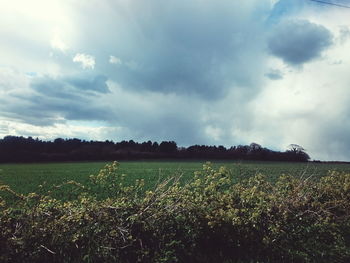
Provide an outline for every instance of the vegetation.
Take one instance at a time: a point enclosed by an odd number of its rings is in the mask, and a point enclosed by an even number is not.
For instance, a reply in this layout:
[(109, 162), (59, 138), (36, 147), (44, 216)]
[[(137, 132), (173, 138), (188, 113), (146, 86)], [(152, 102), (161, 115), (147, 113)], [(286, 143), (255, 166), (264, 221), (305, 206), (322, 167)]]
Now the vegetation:
[(216, 169), (208, 162), (188, 183), (180, 184), (180, 176), (169, 177), (157, 184), (151, 189), (145, 189), (145, 180), (130, 181), (125, 174), (120, 172), (118, 162), (104, 167), (99, 173), (90, 177), (90, 183), (83, 184), (70, 180), (61, 186), (79, 194), (76, 199), (68, 201), (59, 200), (53, 197), (51, 193), (40, 193), (18, 194), (6, 185), (1, 185), (1, 191), (15, 196), (18, 200), (16, 205), (8, 205), (4, 199), (0, 199), (0, 262), (6, 262), (345, 262), (350, 262), (350, 174), (346, 173), (334, 172), (317, 180), (306, 177), (280, 176), (274, 184), (260, 174), (237, 182), (235, 173), (223, 167)]
[[(67, 181), (73, 180), (85, 185), (89, 183), (89, 175), (95, 174), (106, 165), (106, 162), (75, 162), (73, 163), (38, 163), (16, 164), (0, 164), (0, 182), (9, 186), (15, 191), (22, 194), (27, 194), (31, 192), (37, 192), (39, 184), (41, 192), (53, 191), (54, 197), (61, 200), (69, 200), (77, 197), (76, 193), (69, 192), (63, 187), (58, 187)], [(230, 172), (234, 174), (234, 181), (237, 182), (247, 179), (259, 173), (268, 175), (267, 179), (271, 182), (275, 182), (281, 174), (297, 176), (302, 176), (317, 178), (327, 175), (331, 169), (336, 171), (350, 173), (350, 164), (314, 163), (315, 162), (302, 163), (282, 162), (232, 161), (218, 161), (213, 164), (213, 168), (217, 169), (221, 166), (225, 166)], [(145, 179), (145, 188), (151, 188), (157, 183), (176, 173), (182, 175), (181, 182), (190, 181), (193, 177), (194, 172), (201, 169), (203, 162), (197, 161), (126, 161), (120, 163), (119, 172), (129, 175), (126, 179), (129, 183), (133, 183), (137, 179)], [(8, 202), (16, 201), (12, 195), (5, 195)]]
[(219, 160), (247, 160), (307, 162), (310, 158), (303, 148), (293, 143), (290, 148), (284, 152), (275, 151), (265, 148), (258, 144), (254, 143), (247, 145), (232, 146), (228, 149), (223, 146), (218, 146), (195, 145), (187, 147), (177, 147), (176, 143), (172, 141), (164, 141), (160, 143), (150, 141), (141, 143), (135, 142), (132, 140), (115, 143), (111, 141), (99, 142), (101, 141), (83, 141), (79, 139), (66, 139), (58, 138), (53, 141), (42, 141), (38, 139), (11, 136), (7, 136), (0, 140), (0, 162), (32, 162), (67, 161), (119, 160), (158, 159), (185, 159), (189, 160), (193, 159), (210, 160), (214, 159)]

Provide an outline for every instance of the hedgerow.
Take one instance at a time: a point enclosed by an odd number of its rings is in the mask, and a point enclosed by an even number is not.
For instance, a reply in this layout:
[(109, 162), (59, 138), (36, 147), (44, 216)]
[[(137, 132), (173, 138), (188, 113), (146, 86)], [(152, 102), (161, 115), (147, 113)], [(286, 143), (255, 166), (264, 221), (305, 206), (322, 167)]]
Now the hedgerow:
[(179, 176), (172, 177), (158, 184), (151, 190), (145, 189), (143, 180), (138, 180), (133, 184), (126, 184), (125, 175), (118, 172), (118, 163), (114, 163), (108, 165), (97, 174), (91, 177), (91, 185), (81, 185), (71, 180), (63, 185), (68, 191), (76, 193), (78, 197), (70, 201), (57, 200), (49, 193), (31, 193), (27, 195), (17, 194), (4, 184), (0, 186), (1, 191), (15, 195), (18, 199), (17, 204), (7, 205), (4, 199), (0, 198), (0, 262), (345, 262), (350, 262), (350, 174), (334, 172), (318, 181), (314, 180), (283, 175), (274, 183), (270, 183), (264, 176), (259, 174), (239, 183), (233, 183), (235, 175), (223, 167), (215, 171), (209, 163), (204, 165), (202, 170), (195, 173), (193, 180), (184, 184), (180, 182)]

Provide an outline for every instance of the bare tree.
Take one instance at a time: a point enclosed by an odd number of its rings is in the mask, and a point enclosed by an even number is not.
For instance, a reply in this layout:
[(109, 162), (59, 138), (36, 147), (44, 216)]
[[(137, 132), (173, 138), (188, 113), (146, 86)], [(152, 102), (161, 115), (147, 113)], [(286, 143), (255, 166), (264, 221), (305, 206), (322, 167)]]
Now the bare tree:
[(290, 151), (296, 153), (305, 152), (305, 149), (301, 146), (297, 144), (291, 144), (288, 146), (289, 150)]

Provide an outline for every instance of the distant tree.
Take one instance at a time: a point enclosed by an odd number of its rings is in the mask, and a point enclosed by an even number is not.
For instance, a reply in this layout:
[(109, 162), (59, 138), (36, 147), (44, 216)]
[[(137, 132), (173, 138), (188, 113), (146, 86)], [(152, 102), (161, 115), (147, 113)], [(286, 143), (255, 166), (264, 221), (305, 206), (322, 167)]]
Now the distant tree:
[(252, 142), (249, 146), (249, 151), (252, 152), (258, 151), (262, 150), (262, 146), (259, 144), (253, 142), (253, 144)]
[(249, 146), (245, 145), (239, 145), (236, 147), (236, 151), (239, 157), (241, 158), (245, 156), (249, 151)]
[(292, 152), (297, 153), (304, 151), (306, 150), (301, 146), (297, 144), (291, 144), (288, 146), (288, 150)]
[(172, 153), (177, 151), (177, 144), (173, 141), (164, 141), (160, 143), (159, 147), (159, 151), (163, 153)]
[(152, 146), (151, 150), (152, 148), (152, 152), (157, 152), (159, 147), (159, 146), (158, 142), (153, 142)]
[(297, 144), (291, 144), (287, 147), (290, 148), (285, 152), (288, 154), (291, 161), (308, 161), (310, 158), (311, 157), (307, 154), (305, 149), (301, 146)]
[(54, 141), (54, 144), (63, 144), (64, 143), (64, 139), (60, 138), (56, 138)]
[(119, 160), (146, 158), (176, 158), (203, 159), (207, 160), (214, 159), (226, 159), (283, 161), (293, 161), (304, 162), (310, 159), (304, 148), (296, 144), (291, 144), (285, 152), (275, 151), (267, 149), (256, 143), (252, 143), (249, 145), (243, 145), (233, 146), (227, 149), (223, 146), (194, 145), (187, 147), (178, 147), (175, 141), (164, 141), (160, 143), (149, 141), (141, 143), (131, 140), (114, 143), (113, 141), (86, 141), (75, 138), (69, 139), (58, 138), (53, 141), (43, 141), (31, 137), (25, 138), (21, 136), (7, 136), (0, 140), (0, 162), (14, 162), (53, 161), (113, 160)]
[(144, 142), (141, 144), (141, 148), (140, 148), (142, 152), (152, 152), (152, 143), (150, 140), (146, 142)]

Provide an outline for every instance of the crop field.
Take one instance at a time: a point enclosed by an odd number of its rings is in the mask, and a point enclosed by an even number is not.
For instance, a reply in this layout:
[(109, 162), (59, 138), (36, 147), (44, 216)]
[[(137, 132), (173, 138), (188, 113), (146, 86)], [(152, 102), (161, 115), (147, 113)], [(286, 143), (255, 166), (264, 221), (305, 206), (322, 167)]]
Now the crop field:
[[(65, 182), (71, 180), (81, 183), (85, 185), (89, 184), (89, 176), (97, 174), (108, 162), (82, 162), (78, 163), (62, 163), (28, 164), (0, 164), (0, 183), (8, 185), (17, 193), (26, 194), (32, 192), (43, 192), (54, 189), (55, 197), (62, 199), (70, 199), (72, 194), (64, 187), (60, 188), (60, 185)], [(228, 168), (235, 178), (239, 181), (259, 173), (265, 175), (269, 180), (273, 181), (283, 174), (293, 175), (299, 177), (312, 177), (316, 178), (327, 175), (331, 171), (339, 171), (350, 172), (350, 164), (301, 163), (261, 162), (240, 162), (226, 161), (224, 162), (213, 162), (213, 166), (217, 168), (221, 166)], [(172, 161), (130, 161), (130, 162), (120, 162), (120, 173), (127, 175), (126, 179), (129, 183), (133, 183), (137, 179), (144, 179), (147, 188), (151, 188), (158, 182), (172, 175), (181, 175), (184, 183), (190, 181), (195, 171), (201, 170), (204, 162), (200, 161), (184, 161), (180, 162)], [(6, 199), (12, 198), (9, 196), (5, 196)]]
[[(189, 262), (195, 256), (197, 262), (350, 262), (349, 232), (350, 207), (349, 202), (350, 176), (350, 164), (251, 162), (215, 162), (209, 165), (202, 162), (154, 162), (93, 163), (9, 164), (1, 165), (0, 186), (0, 262), (175, 262)], [(174, 175), (182, 175), (180, 181), (165, 179)], [(250, 181), (235, 184), (251, 177)], [(223, 165), (227, 169), (217, 169)], [(329, 175), (329, 171), (339, 171)]]

